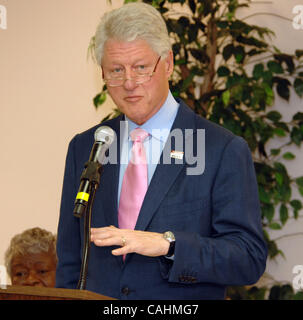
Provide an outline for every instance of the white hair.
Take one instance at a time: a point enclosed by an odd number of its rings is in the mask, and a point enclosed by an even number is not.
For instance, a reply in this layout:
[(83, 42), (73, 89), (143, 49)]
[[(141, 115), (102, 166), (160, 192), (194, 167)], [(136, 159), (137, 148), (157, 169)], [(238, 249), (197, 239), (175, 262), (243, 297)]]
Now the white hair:
[(10, 244), (5, 254), (5, 263), (8, 274), (11, 276), (11, 264), (14, 257), (21, 255), (34, 254), (44, 252), (49, 252), (54, 258), (57, 262), (56, 247), (56, 235), (54, 235), (50, 232), (44, 229), (37, 227), (34, 228), (28, 229), (19, 234), (16, 235), (11, 239)]
[(109, 39), (115, 39), (119, 41), (132, 41), (137, 39), (144, 40), (149, 44), (152, 49), (162, 57), (165, 58), (171, 49), (171, 45), (167, 29), (166, 24), (161, 15), (153, 6), (143, 3), (128, 3), (121, 7), (104, 14), (97, 28), (93, 41), (95, 57), (98, 64), (100, 64), (103, 56), (105, 43)]

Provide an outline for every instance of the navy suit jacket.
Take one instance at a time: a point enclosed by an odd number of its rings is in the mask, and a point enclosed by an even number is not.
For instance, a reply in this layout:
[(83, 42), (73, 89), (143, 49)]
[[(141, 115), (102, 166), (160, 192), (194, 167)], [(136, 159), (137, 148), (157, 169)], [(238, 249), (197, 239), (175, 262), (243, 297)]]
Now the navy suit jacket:
[[(116, 257), (111, 254), (112, 247), (99, 247), (91, 244), (87, 283), (86, 289), (119, 299), (223, 299), (227, 285), (245, 285), (255, 283), (263, 273), (266, 265), (267, 251), (263, 237), (256, 179), (251, 154), (246, 142), (225, 129), (197, 115), (180, 100), (180, 106), (172, 129), (193, 129), (193, 140), (196, 136), (197, 129), (205, 129), (205, 169), (201, 175), (187, 175), (187, 168), (195, 165), (186, 163), (186, 159), (170, 164), (158, 164), (144, 200), (135, 229), (140, 230), (158, 232), (172, 231), (176, 238), (174, 261), (161, 257), (148, 257), (133, 253), (127, 255), (124, 263), (122, 256)], [(73, 217), (74, 200), (76, 196), (82, 171), (94, 141), (96, 126), (74, 137), (69, 145), (66, 162), (59, 223), (57, 247), (58, 261), (56, 279), (56, 287), (76, 288), (80, 271), (83, 240), (83, 219)], [(119, 164), (107, 163), (104, 167), (99, 188), (96, 194), (92, 215), (92, 227), (118, 226), (117, 209), (117, 199), (119, 172)], [(119, 146), (120, 116), (103, 124), (110, 126), (116, 133)], [(167, 144), (163, 149), (169, 151), (175, 147)]]

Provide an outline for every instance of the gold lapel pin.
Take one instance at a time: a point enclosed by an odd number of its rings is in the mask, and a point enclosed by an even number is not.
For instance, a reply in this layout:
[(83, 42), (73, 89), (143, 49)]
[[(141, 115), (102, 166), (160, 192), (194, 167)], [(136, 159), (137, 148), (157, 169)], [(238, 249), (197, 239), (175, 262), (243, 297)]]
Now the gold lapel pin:
[(170, 157), (173, 158), (177, 159), (182, 160), (184, 155), (184, 152), (180, 151), (172, 150), (170, 154)]

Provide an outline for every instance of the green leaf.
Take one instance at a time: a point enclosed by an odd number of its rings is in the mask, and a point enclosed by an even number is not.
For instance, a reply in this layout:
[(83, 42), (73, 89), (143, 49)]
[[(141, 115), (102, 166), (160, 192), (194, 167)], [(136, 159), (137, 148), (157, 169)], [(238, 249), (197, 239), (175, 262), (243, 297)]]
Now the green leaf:
[(186, 64), (187, 60), (186, 62), (186, 59), (177, 59), (179, 60), (175, 60), (174, 64), (177, 65), (181, 65)]
[(277, 136), (283, 137), (287, 135), (286, 134), (284, 130), (285, 129), (280, 128), (276, 128), (275, 127), (274, 132)]
[(203, 69), (198, 68), (200, 67), (194, 66), (193, 66), (190, 71), (195, 75), (199, 76), (203, 76), (204, 74), (204, 73)]
[(121, 114), (120, 110), (119, 110), (116, 108), (114, 108), (113, 112), (112, 112), (106, 116), (101, 120), (101, 123), (107, 121), (107, 120), (115, 118)]
[(190, 24), (188, 32), (188, 43), (191, 43), (196, 41), (199, 29), (199, 26), (195, 24)]
[(296, 179), (296, 182), (299, 187), (303, 187), (303, 177), (300, 177)]
[(267, 64), (267, 65), (269, 69), (272, 73), (281, 74), (285, 73), (284, 72), (283, 68), (282, 68), (281, 64), (280, 64), (275, 61), (269, 61)]
[(247, 55), (251, 57), (252, 56), (259, 55), (267, 51), (263, 50), (251, 49), (253, 50), (249, 50), (247, 53)]
[(290, 91), (289, 86), (291, 86), (291, 84), (288, 79), (284, 79), (279, 77), (274, 77), (273, 81), (277, 83), (277, 92), (280, 97), (287, 101), (289, 101), (290, 95)]
[(274, 216), (275, 212), (273, 204), (262, 204), (261, 208), (262, 214), (268, 221), (270, 223), (272, 220)]
[(195, 14), (196, 8), (196, 4), (195, 0), (189, 0), (189, 6), (193, 14), (194, 12)]
[(230, 71), (227, 67), (223, 66), (221, 66), (217, 71), (219, 77), (224, 77), (229, 76), (230, 72)]
[(271, 259), (275, 257), (280, 253), (281, 255), (281, 251), (278, 248), (276, 243), (273, 241), (269, 240), (268, 242), (267, 240), (268, 254), (270, 259)]
[(280, 220), (282, 224), (282, 225), (286, 225), (285, 224), (287, 221), (289, 216), (288, 215), (288, 209), (285, 204), (282, 204), (280, 207)]
[(300, 145), (303, 139), (303, 135), (301, 131), (298, 127), (294, 126), (292, 130), (290, 135), (292, 142), (294, 142), (297, 146), (301, 146)]
[(182, 84), (181, 90), (182, 92), (186, 90), (188, 87), (188, 86), (192, 84), (193, 77), (196, 76), (192, 73), (190, 73), (188, 77), (185, 79), (184, 80)]
[(275, 286), (271, 287), (270, 291), (269, 300), (280, 300), (281, 290), (280, 286), (278, 285), (273, 285)]
[(262, 110), (264, 110), (266, 106), (265, 104), (266, 98), (266, 93), (263, 87), (258, 85), (254, 85), (252, 89), (252, 101), (251, 103), (253, 107), (258, 108)]
[(227, 21), (218, 21), (217, 23), (217, 27), (220, 28), (224, 29), (228, 28), (229, 24)]
[(234, 48), (233, 53), (237, 63), (242, 63), (245, 57), (245, 51), (243, 46), (238, 46)]
[(276, 222), (271, 223), (269, 224), (269, 228), (275, 230), (281, 230), (282, 228), (280, 224)]
[[(176, 44), (175, 42), (172, 46), (173, 52), (176, 57), (177, 53), (178, 55), (181, 49), (181, 45), (178, 41)], [(176, 60), (175, 62), (175, 64), (178, 59), (174, 59)], [(184, 58), (183, 61), (184, 59), (186, 63), (186, 61)]]
[(286, 175), (287, 175), (287, 171), (285, 165), (283, 163), (279, 162), (275, 162), (274, 164), (274, 168), (278, 171)]
[(302, 208), (302, 202), (299, 200), (295, 199), (291, 201), (290, 200), (290, 205), (296, 210), (301, 210)]
[(281, 290), (281, 295), (279, 300), (291, 300), (294, 294), (294, 292), (292, 286), (289, 284), (285, 284), (287, 285), (282, 285)]
[(287, 160), (292, 160), (296, 157), (295, 156), (294, 154), (290, 152), (287, 152), (283, 154), (283, 158)]
[(274, 157), (275, 156), (279, 155), (281, 150), (279, 149), (271, 149), (271, 153)]
[(276, 191), (274, 195), (275, 201), (278, 202), (289, 202), (289, 201), (291, 197), (291, 188), (289, 184), (286, 180), (286, 178), (284, 175), (284, 181), (283, 185), (277, 185), (276, 187)]
[(266, 94), (266, 105), (271, 106), (273, 105), (274, 99), (274, 93), (272, 89), (268, 84), (269, 83), (264, 82), (262, 85), (262, 86), (265, 90)]
[(302, 198), (303, 196), (303, 187), (299, 187), (298, 189), (300, 194), (301, 194)]
[(106, 101), (106, 95), (107, 97), (106, 91), (102, 91), (102, 92), (96, 95), (93, 100), (94, 106), (97, 108), (101, 105)]
[(239, 43), (242, 43), (248, 46), (253, 46), (259, 48), (266, 48), (267, 46), (268, 45), (264, 42), (257, 39), (253, 37), (244, 37), (243, 35), (239, 35), (236, 39)]
[(267, 291), (267, 288), (265, 287), (257, 288), (259, 287), (254, 286), (248, 290), (249, 298), (251, 300), (265, 300), (265, 295)]
[[(207, 1), (204, 0), (200, 7), (198, 11), (200, 12), (198, 13), (202, 13), (205, 17), (211, 12), (212, 12), (212, 6), (211, 1), (207, 0)], [(181, 1), (179, 0), (175, 1), (177, 2)]]
[(263, 82), (267, 83), (268, 85), (272, 86), (273, 79), (273, 75), (271, 71), (268, 70), (264, 72), (262, 76), (263, 80)]
[(279, 185), (282, 185), (283, 183), (283, 175), (278, 172), (276, 172), (275, 175), (276, 180)]
[(265, 191), (264, 187), (259, 185), (259, 195), (260, 201), (267, 204), (271, 204), (271, 200), (269, 194)]
[(232, 44), (228, 44), (230, 45), (225, 46), (223, 50), (223, 56), (226, 62), (227, 61), (228, 61), (232, 55), (233, 54), (234, 46)]
[(179, 24), (184, 28), (185, 28), (189, 27), (190, 23), (189, 19), (186, 17), (183, 16), (178, 19), (178, 24)]
[(274, 56), (276, 60), (280, 62), (281, 63), (285, 63), (289, 72), (290, 73), (292, 74), (295, 68), (294, 61), (292, 56), (287, 54), (275, 54)]
[(226, 15), (227, 18), (230, 22), (234, 17), (234, 12), (227, 12)]
[(222, 100), (225, 106), (227, 106), (229, 104), (230, 98), (230, 92), (231, 91), (227, 90), (223, 92), (222, 96)]
[(282, 116), (279, 112), (275, 111), (272, 111), (268, 113), (267, 112), (266, 117), (274, 122), (275, 122), (279, 121), (282, 117)]
[(277, 128), (282, 128), (284, 131), (288, 133), (289, 131), (288, 125), (284, 122), (276, 122), (274, 123)]
[(303, 80), (299, 78), (296, 78), (294, 82), (294, 87), (295, 91), (299, 97), (303, 97)]
[[(301, 291), (297, 292), (293, 297), (293, 300), (303, 300), (303, 292)], [(303, 50), (302, 51), (303, 53)]]
[(298, 121), (303, 121), (303, 113), (302, 112), (298, 112), (293, 116), (293, 120)]
[(260, 63), (260, 64), (255, 65), (253, 71), (253, 77), (257, 80), (261, 78), (263, 74), (264, 70), (264, 65)]
[(181, 24), (179, 24), (177, 20), (169, 19), (166, 22), (169, 32), (171, 32), (175, 34), (175, 35), (177, 34), (180, 38), (183, 37), (184, 34), (186, 30), (185, 30)]
[(190, 52), (193, 57), (200, 62), (205, 63), (207, 63), (209, 61), (209, 57), (207, 55), (204, 50), (200, 49), (190, 48), (192, 49), (189, 49)]
[(237, 135), (239, 135), (241, 133), (242, 129), (240, 124), (239, 121), (234, 120), (233, 118), (227, 117), (227, 118), (223, 120), (223, 126)]

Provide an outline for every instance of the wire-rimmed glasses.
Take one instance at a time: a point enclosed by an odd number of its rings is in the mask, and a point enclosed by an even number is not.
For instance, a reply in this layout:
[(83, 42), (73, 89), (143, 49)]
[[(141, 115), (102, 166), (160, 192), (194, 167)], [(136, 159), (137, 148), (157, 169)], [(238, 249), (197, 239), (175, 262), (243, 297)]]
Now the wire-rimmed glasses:
[(135, 82), (137, 84), (142, 84), (146, 82), (150, 81), (151, 77), (155, 74), (156, 70), (156, 69), (161, 58), (161, 56), (159, 56), (159, 57), (152, 72), (147, 72), (144, 70), (140, 70), (140, 68), (134, 69), (133, 71), (135, 74), (135, 76), (131, 78), (126, 78), (125, 75), (125, 70), (124, 72), (124, 76), (118, 75), (120, 76), (116, 77), (112, 74), (111, 76), (106, 78), (103, 75), (103, 79), (106, 85), (110, 87), (115, 87), (122, 86), (126, 80), (131, 80)]

